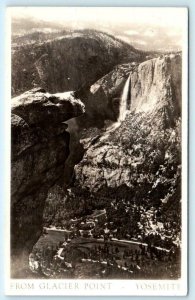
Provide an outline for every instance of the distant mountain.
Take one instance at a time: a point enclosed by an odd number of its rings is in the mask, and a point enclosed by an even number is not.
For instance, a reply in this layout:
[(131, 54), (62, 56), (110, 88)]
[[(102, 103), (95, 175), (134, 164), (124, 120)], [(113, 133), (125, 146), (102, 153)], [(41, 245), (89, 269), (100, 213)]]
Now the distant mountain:
[(58, 24), (52, 22), (48, 22), (41, 20), (29, 18), (16, 18), (12, 17), (12, 35), (14, 36), (23, 35), (27, 35), (30, 33), (37, 31), (45, 31), (45, 29), (50, 29), (50, 31), (61, 30), (62, 30), (62, 26)]
[(107, 33), (94, 30), (85, 30), (69, 31), (65, 30), (60, 32), (59, 31), (48, 33), (40, 32), (36, 32), (21, 36), (13, 37), (12, 52), (12, 91), (13, 95), (17, 95), (36, 86), (41, 86), (51, 92), (56, 92), (72, 90), (77, 90), (84, 87), (88, 87), (113, 69), (117, 64), (143, 61), (146, 59), (147, 53), (136, 49), (127, 43), (122, 41)]
[(37, 30), (36, 30), (27, 34), (13, 35), (12, 36), (12, 49), (19, 49), (17, 48), (23, 45), (39, 43), (56, 38), (56, 37), (61, 36), (67, 33), (67, 31), (52, 30), (49, 28), (45, 28)]

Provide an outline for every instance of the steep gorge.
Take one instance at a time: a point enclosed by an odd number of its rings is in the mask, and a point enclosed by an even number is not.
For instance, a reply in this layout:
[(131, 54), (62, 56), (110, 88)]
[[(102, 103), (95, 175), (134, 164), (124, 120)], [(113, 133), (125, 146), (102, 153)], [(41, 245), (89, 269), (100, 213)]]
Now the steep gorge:
[[(180, 130), (181, 120), (181, 58), (179, 54), (163, 56), (142, 62), (146, 58), (143, 54), (131, 47), (125, 46), (108, 36), (105, 43), (105, 35), (86, 33), (73, 33), (75, 34), (32, 46), (25, 45), (16, 51), (13, 61), (14, 70), (13, 77), (13, 94), (16, 95), (39, 84), (49, 91), (39, 88), (29, 91), (13, 99), (12, 107), (12, 191), (11, 208), (12, 212), (11, 241), (13, 264), (12, 269), (14, 277), (25, 273), (28, 268), (28, 256), (33, 246), (41, 235), (43, 211), (48, 192), (55, 184), (64, 183), (69, 187), (70, 199), (75, 207), (83, 202), (87, 211), (97, 208), (105, 208), (107, 212), (108, 222), (122, 237), (141, 238), (144, 242), (152, 229), (144, 224), (148, 208), (160, 211), (157, 222), (165, 223), (167, 217), (175, 231), (171, 242), (177, 242), (180, 238), (180, 222), (181, 134)], [(139, 213), (134, 216), (130, 207), (137, 206)], [(118, 202), (121, 209), (114, 211), (113, 206)], [(163, 229), (161, 239), (167, 234), (168, 229)], [(49, 94), (70, 90), (76, 91), (54, 94)], [(125, 86), (125, 98), (121, 98)], [(24, 67), (29, 57), (29, 66)], [(131, 227), (134, 217), (136, 225)], [(19, 268), (22, 274), (16, 274)]]

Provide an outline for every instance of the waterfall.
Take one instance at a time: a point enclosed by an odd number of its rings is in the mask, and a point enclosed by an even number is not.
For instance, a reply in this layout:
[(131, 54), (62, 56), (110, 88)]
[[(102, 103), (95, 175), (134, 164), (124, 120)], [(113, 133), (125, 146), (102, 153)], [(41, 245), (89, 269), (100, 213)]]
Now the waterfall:
[(128, 78), (125, 83), (121, 97), (119, 111), (119, 116), (117, 121), (119, 122), (124, 121), (124, 120), (126, 116), (127, 107), (127, 103), (129, 88), (130, 78), (130, 74)]
[(122, 92), (120, 101), (119, 114), (117, 121), (107, 128), (106, 133), (98, 140), (102, 141), (108, 138), (109, 135), (119, 127), (120, 127), (122, 121), (124, 121), (126, 116), (127, 108), (127, 104), (129, 88), (130, 80), (130, 74), (128, 78), (129, 79), (127, 79)]

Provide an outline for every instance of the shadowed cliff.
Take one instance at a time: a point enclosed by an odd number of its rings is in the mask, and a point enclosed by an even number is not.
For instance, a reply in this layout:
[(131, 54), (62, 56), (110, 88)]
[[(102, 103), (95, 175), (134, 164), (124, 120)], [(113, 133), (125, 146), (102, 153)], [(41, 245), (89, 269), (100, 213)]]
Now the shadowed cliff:
[(69, 153), (69, 134), (66, 130), (67, 126), (63, 122), (73, 117), (77, 117), (84, 112), (84, 106), (80, 100), (75, 98), (72, 93), (52, 94), (47, 93), (42, 89), (34, 89), (16, 98), (12, 99), (12, 131), (11, 194), (11, 244), (12, 266), (12, 276), (17, 277), (24, 276), (28, 269), (28, 256), (42, 232), (42, 223), (43, 211), (45, 202), (49, 188), (57, 182), (63, 182), (64, 172), (64, 165)]

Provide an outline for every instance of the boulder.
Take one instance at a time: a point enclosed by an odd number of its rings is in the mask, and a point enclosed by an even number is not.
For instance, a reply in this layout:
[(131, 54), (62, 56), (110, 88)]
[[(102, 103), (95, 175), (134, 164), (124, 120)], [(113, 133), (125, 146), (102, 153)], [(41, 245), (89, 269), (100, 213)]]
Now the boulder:
[(84, 106), (80, 100), (75, 98), (74, 92), (69, 92), (52, 94), (48, 93), (43, 89), (39, 88), (35, 88), (17, 97), (13, 98), (11, 112), (19, 116), (23, 119), (30, 125), (42, 125), (42, 126), (50, 124), (58, 124), (65, 121), (70, 119), (83, 113), (84, 109)]

